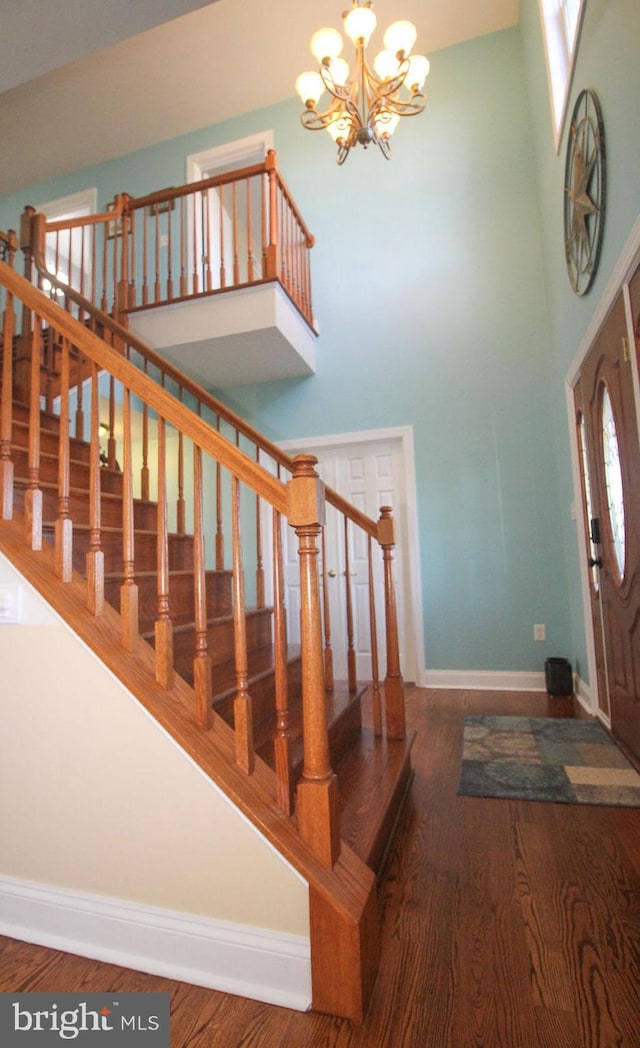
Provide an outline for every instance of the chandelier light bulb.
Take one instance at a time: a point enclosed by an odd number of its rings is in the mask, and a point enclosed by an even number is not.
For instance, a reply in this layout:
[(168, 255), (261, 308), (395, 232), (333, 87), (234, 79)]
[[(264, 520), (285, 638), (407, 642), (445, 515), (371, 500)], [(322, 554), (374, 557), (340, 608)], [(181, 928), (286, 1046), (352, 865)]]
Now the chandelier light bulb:
[(344, 58), (339, 57), (332, 60), (330, 67), (330, 71), (334, 84), (341, 86), (345, 86), (349, 78), (350, 69), (348, 63)]
[(303, 103), (307, 106), (311, 103), (312, 107), (315, 108), (325, 89), (322, 79), (319, 73), (311, 71), (301, 73), (296, 80), (295, 87)]
[(396, 55), (386, 49), (379, 52), (374, 61), (374, 69), (376, 74), (380, 80), (389, 80), (396, 76), (399, 64)]
[(312, 54), (321, 65), (326, 59), (336, 59), (343, 49), (343, 41), (339, 32), (332, 28), (324, 27), (313, 34), (310, 45)]
[(346, 33), (355, 45), (362, 40), (364, 47), (367, 46), (374, 31), (377, 23), (377, 19), (371, 7), (359, 6), (353, 6), (351, 10), (344, 16), (344, 28)]
[(374, 121), (377, 134), (389, 138), (395, 130), (399, 122), (400, 118), (398, 114), (392, 113), (386, 110), (382, 110), (376, 117)]
[(349, 131), (349, 120), (347, 112), (341, 112), (327, 126), (326, 130), (334, 141), (337, 143), (339, 139), (346, 139)]
[(409, 55), (416, 41), (417, 33), (415, 26), (410, 21), (404, 20), (400, 20), (391, 24), (386, 31), (384, 37), (384, 44), (386, 49), (393, 53), (391, 54), (407, 56)]
[(405, 85), (412, 91), (420, 91), (423, 86), (430, 69), (430, 62), (424, 55), (412, 55), (409, 59), (409, 68), (405, 80)]

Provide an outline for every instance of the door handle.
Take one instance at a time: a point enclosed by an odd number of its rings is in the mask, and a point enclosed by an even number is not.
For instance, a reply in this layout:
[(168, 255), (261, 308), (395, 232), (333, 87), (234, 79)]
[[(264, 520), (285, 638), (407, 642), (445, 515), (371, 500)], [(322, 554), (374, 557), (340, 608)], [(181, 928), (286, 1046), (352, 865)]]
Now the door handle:
[(588, 564), (591, 568), (595, 567), (602, 568), (603, 564), (602, 557), (599, 556), (595, 558), (591, 557), (588, 558)]
[(335, 570), (332, 569), (328, 571), (328, 577), (333, 578), (335, 578), (337, 574)]

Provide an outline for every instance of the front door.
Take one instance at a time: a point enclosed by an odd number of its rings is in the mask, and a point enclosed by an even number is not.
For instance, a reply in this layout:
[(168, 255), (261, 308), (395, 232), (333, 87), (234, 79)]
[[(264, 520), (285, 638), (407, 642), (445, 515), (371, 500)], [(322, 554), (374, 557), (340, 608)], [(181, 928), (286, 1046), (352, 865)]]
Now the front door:
[(628, 336), (624, 299), (621, 293), (583, 363), (578, 384), (579, 406), (584, 418), (584, 441), (591, 483), (591, 536), (602, 617), (602, 633), (612, 729), (615, 736), (640, 760), (640, 446), (632, 365), (631, 342)]

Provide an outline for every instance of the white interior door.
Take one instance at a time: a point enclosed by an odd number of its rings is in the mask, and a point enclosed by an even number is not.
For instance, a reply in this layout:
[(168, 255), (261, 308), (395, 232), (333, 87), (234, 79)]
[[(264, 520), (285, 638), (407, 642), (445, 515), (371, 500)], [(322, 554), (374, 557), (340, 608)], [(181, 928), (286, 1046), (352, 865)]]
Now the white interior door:
[[(356, 507), (377, 521), (382, 506), (392, 506), (396, 526), (395, 576), (401, 667), (406, 680), (416, 680), (415, 626), (412, 609), (407, 502), (402, 440), (391, 438), (314, 447), (313, 452), (318, 459), (318, 472), (322, 479)], [(325, 548), (335, 680), (347, 680), (346, 583), (350, 585), (353, 621), (353, 642), (358, 680), (371, 679), (371, 641), (369, 595), (369, 567), (367, 538), (359, 529), (348, 526), (349, 554), (348, 577), (344, 541), (343, 520), (327, 505)], [(284, 542), (286, 600), (292, 642), (297, 643), (300, 607), (297, 541), (293, 530), (287, 527)], [(383, 565), (380, 547), (373, 542), (373, 563), (376, 618), (380, 675), (384, 677), (386, 662)]]

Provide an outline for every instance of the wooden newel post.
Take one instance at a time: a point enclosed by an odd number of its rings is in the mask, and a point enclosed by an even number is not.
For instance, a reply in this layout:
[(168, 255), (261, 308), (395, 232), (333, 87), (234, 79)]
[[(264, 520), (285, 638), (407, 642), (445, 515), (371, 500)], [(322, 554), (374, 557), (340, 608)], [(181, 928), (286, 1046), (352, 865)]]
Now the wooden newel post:
[(268, 183), (268, 242), (266, 248), (266, 271), (265, 276), (269, 279), (276, 279), (278, 270), (278, 232), (277, 209), (277, 189), (276, 180), (277, 170), (275, 150), (270, 149), (265, 160)]
[(324, 487), (315, 470), (317, 458), (301, 454), (294, 459), (294, 474), (287, 486), (287, 517), (298, 538), (300, 565), (300, 619), (302, 658), (303, 751), (304, 761), (302, 776), (297, 789), (297, 811), (300, 833), (324, 865), (331, 868), (340, 855), (340, 835), (337, 780), (331, 769), (323, 669), (323, 651), (318, 578), (318, 540), (324, 520)]
[(383, 551), (384, 574), (387, 669), (385, 680), (385, 698), (387, 737), (393, 739), (404, 739), (406, 732), (404, 698), (404, 684), (400, 668), (397, 615), (393, 562), (393, 553), (395, 545), (395, 530), (391, 506), (382, 506), (380, 512), (380, 518), (378, 522), (378, 540)]

